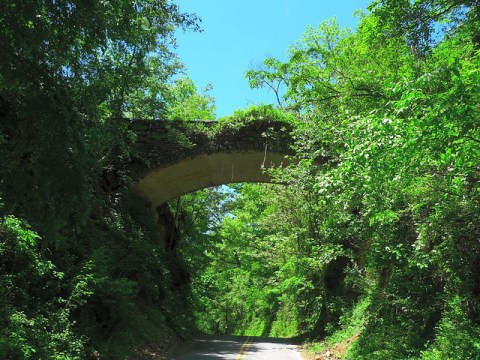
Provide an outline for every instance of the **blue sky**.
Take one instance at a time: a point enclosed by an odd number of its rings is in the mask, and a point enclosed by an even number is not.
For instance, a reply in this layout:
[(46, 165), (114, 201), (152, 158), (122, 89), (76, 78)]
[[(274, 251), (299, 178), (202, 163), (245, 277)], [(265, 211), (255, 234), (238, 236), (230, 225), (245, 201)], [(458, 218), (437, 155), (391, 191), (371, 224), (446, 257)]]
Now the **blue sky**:
[(298, 40), (308, 25), (315, 26), (324, 20), (336, 17), (341, 27), (355, 28), (358, 22), (352, 13), (357, 9), (365, 9), (371, 1), (363, 0), (189, 0), (174, 0), (182, 12), (196, 13), (202, 20), (203, 33), (177, 31), (177, 54), (186, 67), (186, 73), (200, 89), (211, 83), (214, 89), (209, 93), (216, 99), (217, 117), (229, 115), (235, 110), (257, 104), (275, 103), (274, 94), (266, 90), (250, 89), (244, 75), (247, 70), (258, 65), (267, 57), (274, 57), (284, 59), (288, 47)]

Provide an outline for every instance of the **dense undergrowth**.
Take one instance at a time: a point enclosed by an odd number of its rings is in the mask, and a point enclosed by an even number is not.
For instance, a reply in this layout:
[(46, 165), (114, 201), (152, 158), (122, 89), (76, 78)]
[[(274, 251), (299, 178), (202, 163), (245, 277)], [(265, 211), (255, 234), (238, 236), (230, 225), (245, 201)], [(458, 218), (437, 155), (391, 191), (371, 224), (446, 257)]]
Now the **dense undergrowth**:
[(1, 283), (2, 289), (1, 301), (2, 311), (0, 337), (0, 352), (2, 359), (87, 359), (96, 351), (104, 358), (119, 359), (132, 354), (134, 347), (160, 341), (167, 329), (174, 329), (178, 336), (187, 337), (191, 330), (187, 289), (173, 289), (164, 243), (152, 221), (152, 215), (142, 204), (142, 200), (122, 192), (110, 209), (104, 209), (101, 219), (92, 216), (80, 234), (70, 235), (75, 246), (67, 251), (42, 246), (42, 239), (26, 222), (12, 216), (5, 216), (0, 224), (2, 267)]

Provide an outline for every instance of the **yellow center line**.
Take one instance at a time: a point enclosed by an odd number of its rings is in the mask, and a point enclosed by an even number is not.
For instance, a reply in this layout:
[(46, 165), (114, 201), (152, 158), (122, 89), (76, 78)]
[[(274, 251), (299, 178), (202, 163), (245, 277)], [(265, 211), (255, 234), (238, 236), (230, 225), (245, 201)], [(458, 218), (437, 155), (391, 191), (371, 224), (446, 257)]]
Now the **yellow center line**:
[(235, 360), (243, 360), (246, 358), (248, 350), (249, 350), (253, 343), (250, 341), (250, 337), (247, 337), (246, 341), (243, 343), (241, 347), (239, 352), (235, 358)]

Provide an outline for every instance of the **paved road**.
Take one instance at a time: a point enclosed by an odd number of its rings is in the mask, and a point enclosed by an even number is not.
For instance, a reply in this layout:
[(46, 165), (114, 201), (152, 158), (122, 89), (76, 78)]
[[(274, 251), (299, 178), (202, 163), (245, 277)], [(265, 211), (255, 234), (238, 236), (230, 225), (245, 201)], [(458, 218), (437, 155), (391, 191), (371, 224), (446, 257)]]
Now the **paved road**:
[(173, 358), (175, 360), (204, 360), (208, 359), (215, 360), (225, 359), (236, 360), (301, 360), (300, 352), (298, 351), (296, 346), (284, 339), (257, 337), (212, 336), (196, 339), (189, 349)]

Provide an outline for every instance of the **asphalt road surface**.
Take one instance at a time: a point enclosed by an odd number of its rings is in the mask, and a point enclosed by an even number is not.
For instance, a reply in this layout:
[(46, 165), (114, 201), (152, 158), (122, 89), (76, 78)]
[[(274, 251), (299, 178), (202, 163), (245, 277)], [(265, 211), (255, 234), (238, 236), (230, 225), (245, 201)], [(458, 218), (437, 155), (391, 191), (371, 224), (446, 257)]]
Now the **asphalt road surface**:
[(297, 347), (285, 339), (258, 337), (213, 336), (208, 336), (195, 340), (190, 347), (180, 354), (176, 355), (173, 360), (200, 360), (205, 359), (218, 360), (222, 359), (241, 360), (300, 360), (302, 359)]

